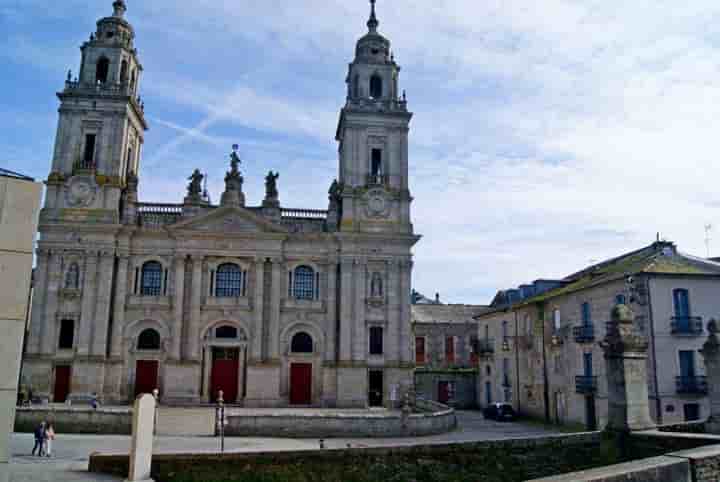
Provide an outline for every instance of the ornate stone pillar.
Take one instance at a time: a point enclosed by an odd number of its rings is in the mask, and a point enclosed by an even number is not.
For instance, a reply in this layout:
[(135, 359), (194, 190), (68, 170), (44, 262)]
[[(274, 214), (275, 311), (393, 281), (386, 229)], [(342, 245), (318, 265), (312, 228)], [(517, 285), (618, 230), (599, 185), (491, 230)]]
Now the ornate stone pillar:
[(710, 405), (710, 414), (706, 426), (707, 432), (715, 434), (720, 433), (720, 341), (717, 335), (718, 328), (716, 320), (711, 320), (708, 324), (708, 338), (700, 351), (704, 359), (709, 391), (708, 394)]
[(84, 356), (89, 355), (90, 349), (91, 331), (95, 313), (95, 293), (97, 269), (97, 252), (86, 252), (85, 267), (83, 281), (81, 312), (78, 341), (77, 355)]
[(57, 324), (59, 291), (62, 286), (63, 277), (62, 268), (62, 256), (61, 252), (53, 252), (50, 257), (46, 282), (46, 294), (44, 310), (45, 312), (45, 318), (41, 325), (41, 353), (47, 355), (51, 355), (55, 353), (55, 333)]
[(250, 358), (254, 361), (260, 361), (262, 358), (263, 319), (264, 299), (264, 270), (265, 258), (261, 257), (256, 257), (254, 261), (255, 271), (255, 277), (253, 289), (253, 321), (252, 332), (249, 334), (251, 347)]
[(39, 248), (36, 252), (37, 260), (36, 277), (34, 281), (34, 294), (32, 302), (32, 311), (29, 337), (27, 347), (28, 354), (39, 354), (41, 351), (41, 340), (43, 324), (50, 322), (46, 318), (46, 307), (45, 302), (47, 294), (48, 274), (51, 255), (49, 250)]
[(634, 332), (633, 327), (634, 315), (631, 309), (624, 305), (617, 305), (612, 312), (612, 320), (608, 327), (606, 338), (600, 344), (604, 351), (607, 368), (608, 388), (608, 423), (606, 429), (623, 432), (653, 429), (656, 425), (650, 416), (648, 392), (647, 357), (648, 342), (645, 337)]
[(268, 358), (273, 361), (279, 360), (279, 341), (280, 319), (280, 308), (282, 299), (281, 286), (284, 263), (281, 257), (275, 257), (271, 259), (272, 264), (271, 279), (271, 295), (268, 334)]
[(331, 260), (331, 262), (322, 265), (326, 272), (325, 294), (321, 289), (321, 298), (324, 298), (326, 302), (326, 346), (324, 359), (327, 361), (334, 361), (336, 358), (336, 347), (338, 342), (337, 337), (337, 327), (336, 318), (337, 314), (336, 307), (336, 298), (337, 260)]
[(174, 281), (173, 302), (173, 318), (172, 323), (170, 359), (179, 361), (181, 358), (181, 353), (183, 330), (184, 291), (185, 274), (186, 264), (186, 256), (179, 254), (174, 259), (174, 273), (173, 277)]
[(105, 358), (107, 351), (108, 334), (110, 313), (110, 303), (113, 286), (113, 279), (112, 274), (114, 269), (115, 257), (114, 253), (107, 251), (100, 252), (99, 272), (104, 274), (97, 278), (97, 294), (95, 318), (91, 332), (92, 336), (92, 346), (91, 353), (95, 356)]
[(202, 280), (204, 256), (200, 255), (192, 255), (192, 275), (191, 306), (191, 314), (189, 324), (187, 346), (187, 359), (199, 361), (199, 334), (201, 322), (202, 284)]

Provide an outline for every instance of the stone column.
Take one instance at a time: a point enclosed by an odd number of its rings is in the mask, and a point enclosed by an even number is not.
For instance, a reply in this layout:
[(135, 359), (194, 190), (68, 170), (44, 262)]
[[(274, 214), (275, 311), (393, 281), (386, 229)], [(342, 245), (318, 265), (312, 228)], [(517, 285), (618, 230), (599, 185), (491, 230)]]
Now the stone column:
[[(91, 330), (95, 312), (95, 294), (97, 267), (97, 253), (87, 252), (86, 255), (82, 295), (81, 316), (79, 330), (77, 354), (81, 356), (88, 356), (90, 351)], [(48, 292), (49, 297), (51, 292)]]
[(357, 259), (355, 269), (355, 309), (354, 318), (355, 330), (353, 336), (353, 360), (366, 360), (368, 352), (368, 340), (366, 322), (366, 308), (367, 288), (366, 284), (367, 272), (367, 261), (364, 259)]
[(399, 268), (400, 274), (400, 293), (398, 294), (399, 304), (399, 311), (400, 335), (399, 346), (400, 350), (398, 359), (402, 362), (407, 363), (411, 363), (413, 359), (412, 348), (412, 335), (410, 297), (412, 278), (413, 261), (409, 260), (400, 264)]
[(185, 267), (186, 257), (183, 255), (177, 255), (174, 259), (174, 281), (173, 304), (173, 312), (171, 348), (170, 355), (171, 359), (179, 361), (181, 358), (181, 353), (183, 326), (184, 295)]
[(710, 405), (710, 414), (706, 426), (707, 432), (715, 434), (720, 434), (720, 341), (717, 335), (718, 328), (716, 320), (711, 320), (708, 324), (708, 329), (709, 335), (700, 352), (704, 358), (705, 367), (709, 390), (708, 394)]
[(202, 284), (202, 280), (204, 257), (201, 255), (192, 255), (192, 276), (191, 307), (191, 314), (189, 322), (188, 338), (187, 343), (187, 359), (199, 361), (199, 334), (201, 322)]
[(113, 324), (111, 338), (111, 358), (117, 359), (122, 357), (122, 337), (125, 320), (125, 309), (127, 294), (128, 278), (129, 254), (120, 254), (118, 257), (118, 267), (116, 289), (113, 316)]
[(341, 293), (340, 302), (341, 306), (340, 321), (340, 362), (348, 362), (352, 360), (352, 353), (353, 313), (352, 309), (353, 305), (353, 259), (343, 259), (341, 262)]
[(46, 320), (45, 303), (47, 288), (48, 273), (50, 262), (50, 251), (45, 249), (38, 249), (36, 253), (37, 260), (36, 277), (34, 283), (34, 294), (32, 302), (32, 311), (29, 337), (27, 347), (27, 354), (39, 354), (41, 351), (41, 340), (42, 326)]
[(254, 361), (260, 361), (262, 357), (263, 318), (264, 280), (264, 268), (265, 258), (259, 257), (255, 257), (255, 277), (253, 291), (254, 295), (253, 308), (253, 321), (252, 332), (249, 334), (251, 347), (250, 358)]
[(62, 285), (62, 265), (61, 267), (62, 256), (60, 252), (54, 252), (50, 258), (46, 283), (47, 288), (45, 302), (45, 318), (41, 325), (41, 334), (42, 344), (41, 353), (47, 355), (52, 355), (55, 351), (55, 328), (57, 324), (58, 305), (59, 291)]
[(337, 266), (336, 262), (331, 262), (323, 265), (326, 272), (325, 294), (321, 288), (321, 298), (325, 298), (326, 304), (326, 343), (324, 359), (328, 361), (334, 361), (336, 352), (337, 341), (336, 324), (336, 290)]
[(624, 305), (617, 305), (613, 310), (606, 337), (600, 344), (605, 353), (608, 383), (608, 423), (606, 429), (621, 432), (648, 430), (656, 427), (650, 416), (648, 393), (647, 357), (648, 342), (645, 337), (634, 332), (633, 327), (634, 315), (631, 309)]
[(271, 296), (268, 333), (268, 358), (272, 361), (279, 361), (279, 342), (280, 320), (280, 307), (282, 298), (281, 287), (281, 277), (284, 271), (283, 268), (284, 264), (282, 258), (272, 258), (271, 291)]
[(98, 295), (97, 297), (95, 318), (93, 323), (92, 336), (92, 346), (91, 353), (95, 356), (105, 358), (107, 350), (107, 342), (110, 312), (110, 303), (113, 280), (112, 274), (114, 269), (115, 258), (114, 253), (108, 252), (102, 252), (100, 255), (100, 261), (99, 272), (103, 274), (97, 278), (97, 284)]

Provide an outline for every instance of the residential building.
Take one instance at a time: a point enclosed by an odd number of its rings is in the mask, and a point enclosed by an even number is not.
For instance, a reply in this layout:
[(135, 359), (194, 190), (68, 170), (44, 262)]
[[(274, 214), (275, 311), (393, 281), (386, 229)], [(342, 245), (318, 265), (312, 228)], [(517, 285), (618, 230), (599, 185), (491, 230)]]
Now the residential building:
[(359, 40), (346, 78), (347, 89), (335, 134), (339, 147), (337, 180), (330, 182), (328, 210), (290, 209), (280, 199), (277, 172), (265, 177), (265, 198), (254, 205), (246, 203), (239, 153), (233, 148), (220, 205), (213, 205), (203, 188), (203, 174), (196, 169), (176, 204), (141, 203), (138, 186), (143, 181), (141, 152), (148, 126), (143, 104), (138, 97), (145, 67), (140, 63), (135, 28), (127, 21), (125, 1), (115, 0), (112, 15), (97, 21), (97, 29), (81, 47), (82, 57), (78, 78), (69, 75), (60, 94), (59, 124), (41, 220), (33, 312), (24, 367), (25, 377), (35, 394), (53, 402), (90, 399), (96, 394), (109, 403), (130, 403), (137, 394), (159, 389), (162, 401), (189, 404), (214, 402), (222, 389), (225, 402), (250, 406), (304, 406), (359, 407), (383, 405), (391, 393), (401, 396), (413, 385), (413, 367), (410, 310), (412, 248), (419, 239), (411, 223), (408, 148), (409, 127), (412, 116), (399, 85), (400, 68), (391, 52), (391, 42), (379, 33), (374, 2), (365, 35)]
[(413, 304), (411, 311), (415, 344), (415, 389), (418, 396), (454, 406), (458, 408), (477, 408), (477, 395), (476, 384), (478, 376), (478, 365), (487, 347), (479, 343), (478, 336), (478, 323), (473, 317), (488, 309), (484, 306), (430, 304)]
[[(607, 387), (603, 352), (598, 343), (606, 336), (606, 325), (615, 304), (627, 304), (635, 314), (635, 330), (649, 339), (649, 394), (653, 417), (660, 424), (702, 418), (708, 415), (707, 386), (702, 358), (698, 352), (704, 342), (707, 322), (720, 313), (720, 263), (681, 253), (672, 242), (657, 242), (644, 248), (589, 267), (562, 280), (558, 287), (495, 308), (477, 317), (480, 333), (487, 329), (495, 336), (500, 331), (505, 331), (495, 348), (504, 349), (503, 361), (495, 360), (492, 372), (485, 372), (481, 366), (478, 384), (480, 392), (486, 384), (492, 391), (483, 393), (486, 398), (499, 396), (514, 403), (520, 411), (560, 423), (581, 423), (591, 428), (603, 426), (607, 418)], [(503, 376), (502, 362), (509, 366), (512, 378), (509, 382)], [(510, 385), (506, 392), (495, 389), (495, 385)]]

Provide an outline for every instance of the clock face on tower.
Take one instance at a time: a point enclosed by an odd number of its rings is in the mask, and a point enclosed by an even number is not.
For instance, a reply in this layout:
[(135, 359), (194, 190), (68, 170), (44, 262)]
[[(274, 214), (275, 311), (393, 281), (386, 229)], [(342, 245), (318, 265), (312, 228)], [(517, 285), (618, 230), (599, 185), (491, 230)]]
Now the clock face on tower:
[(373, 189), (368, 191), (365, 197), (367, 208), (367, 215), (371, 218), (385, 218), (389, 216), (390, 212), (390, 204), (386, 192), (382, 189)]
[(75, 176), (69, 182), (66, 192), (66, 201), (69, 206), (77, 208), (87, 207), (94, 201), (97, 190), (96, 182), (91, 177), (85, 176)]

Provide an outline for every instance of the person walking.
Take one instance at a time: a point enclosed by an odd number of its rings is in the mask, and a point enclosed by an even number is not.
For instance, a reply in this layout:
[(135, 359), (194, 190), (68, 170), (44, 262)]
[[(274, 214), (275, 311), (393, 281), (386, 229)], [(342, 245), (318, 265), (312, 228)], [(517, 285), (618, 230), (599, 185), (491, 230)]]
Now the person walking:
[(52, 455), (52, 450), (53, 442), (55, 438), (55, 433), (53, 424), (50, 422), (48, 422), (46, 430), (45, 443), (45, 454), (49, 459)]
[(39, 426), (34, 431), (35, 444), (32, 451), (32, 455), (35, 455), (36, 449), (38, 453), (38, 456), (42, 457), (44, 448), (44, 443), (46, 435), (45, 422), (41, 422)]

